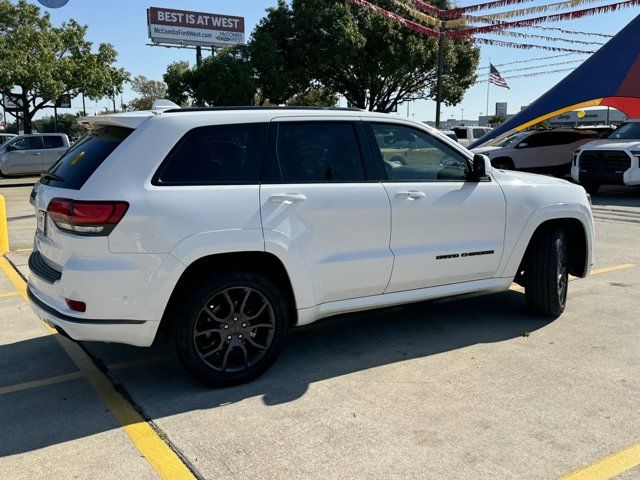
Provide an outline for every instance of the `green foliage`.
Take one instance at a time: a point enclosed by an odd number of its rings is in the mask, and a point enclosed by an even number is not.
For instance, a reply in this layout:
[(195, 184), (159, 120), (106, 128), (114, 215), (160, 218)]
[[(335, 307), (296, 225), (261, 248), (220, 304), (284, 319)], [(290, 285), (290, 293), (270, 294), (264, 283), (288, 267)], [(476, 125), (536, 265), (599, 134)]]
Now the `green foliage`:
[(304, 92), (293, 96), (293, 97), (285, 103), (289, 106), (302, 106), (325, 107), (334, 107), (338, 100), (337, 94), (323, 87), (311, 88)]
[(506, 116), (502, 115), (495, 115), (488, 119), (488, 124), (490, 127), (494, 127), (494, 128), (499, 126), (507, 120)]
[(163, 75), (163, 79), (167, 87), (167, 98), (177, 104), (183, 106), (188, 104), (189, 97), (192, 96), (191, 89), (191, 80), (190, 76), (191, 72), (189, 62), (185, 61), (172, 62), (167, 68), (167, 72)]
[[(332, 91), (343, 93), (352, 104), (360, 108), (388, 112), (404, 101), (435, 97), (438, 40), (411, 31), (391, 20), (351, 4), (346, 0), (292, 0), (290, 6), (282, 1), (260, 22), (253, 34), (250, 50), (263, 53), (257, 67), (258, 85), (269, 99), (272, 94), (280, 100), (290, 90), (298, 92), (318, 83)], [(443, 78), (443, 100), (448, 106), (461, 101), (465, 91), (477, 80), (474, 73), (479, 57), (479, 50), (468, 43), (445, 41), (445, 74)], [(375, 4), (405, 15), (391, 0), (381, 0)]]
[(222, 49), (214, 56), (206, 58), (200, 67), (193, 70), (190, 75), (192, 92), (197, 104), (206, 103), (211, 106), (232, 106), (253, 105), (256, 92), (256, 86), (247, 48), (242, 45)]
[(30, 132), (32, 119), (36, 112), (47, 107), (62, 94), (70, 94), (73, 98), (83, 91), (89, 98), (96, 99), (122, 92), (122, 85), (128, 77), (128, 73), (114, 65), (118, 54), (110, 44), (101, 44), (94, 54), (92, 43), (85, 40), (86, 28), (72, 19), (58, 28), (51, 25), (49, 13), (41, 14), (39, 7), (22, 0), (15, 3), (9, 0), (0, 0), (0, 93), (11, 96), (23, 104), (22, 119), (26, 132)]
[(167, 91), (167, 86), (162, 82), (151, 80), (142, 75), (138, 75), (131, 82), (132, 90), (140, 95), (129, 103), (128, 108), (135, 111), (144, 110), (150, 110), (154, 101), (165, 98)]
[[(80, 115), (67, 114), (58, 115), (57, 124), (57, 132), (66, 134), (71, 138), (77, 138), (83, 136), (86, 131), (77, 121)], [(47, 117), (33, 121), (33, 126), (35, 130), (41, 133), (56, 133), (56, 123), (53, 117)]]
[(276, 105), (285, 103), (298, 94), (305, 91), (309, 86), (309, 78), (304, 69), (304, 59), (300, 54), (296, 37), (293, 12), (287, 5), (284, 0), (278, 0), (278, 7), (267, 9), (267, 15), (259, 23), (253, 32), (248, 47), (252, 65), (254, 69), (262, 103), (267, 101)]

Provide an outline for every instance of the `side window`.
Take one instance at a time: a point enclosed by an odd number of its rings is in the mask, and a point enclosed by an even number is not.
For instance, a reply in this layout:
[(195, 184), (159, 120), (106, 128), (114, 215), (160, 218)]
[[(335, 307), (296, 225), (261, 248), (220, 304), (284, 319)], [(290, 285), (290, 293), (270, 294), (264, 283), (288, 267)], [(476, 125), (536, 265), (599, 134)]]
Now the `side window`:
[(468, 132), (466, 128), (455, 128), (453, 129), (458, 139), (467, 139), (467, 132)]
[(157, 185), (170, 185), (243, 184), (256, 184), (259, 180), (268, 128), (268, 124), (239, 124), (199, 127), (187, 133), (168, 156), (161, 166), (153, 181)]
[(354, 126), (351, 122), (319, 122), (313, 123), (299, 122), (279, 123), (275, 154), (275, 164), (274, 180), (288, 183), (360, 182), (366, 178), (359, 146)]
[(43, 136), (42, 138), (45, 150), (46, 149), (63, 148), (64, 144), (63, 143), (63, 138), (59, 136)]
[(523, 139), (517, 146), (517, 148), (532, 148), (544, 146), (548, 145), (548, 143), (545, 139), (545, 134), (539, 133), (528, 136)]
[(40, 137), (34, 136), (24, 137), (16, 141), (11, 144), (14, 150), (21, 150), (19, 151), (43, 149)]
[(473, 132), (474, 139), (478, 139), (484, 136), (487, 132), (485, 129), (478, 128), (480, 129), (474, 129)]
[(468, 161), (462, 154), (425, 132), (401, 125), (391, 124), (372, 123), (371, 128), (377, 147), (378, 159), (383, 165), (387, 175), (387, 179), (393, 181), (463, 181), (467, 179)]

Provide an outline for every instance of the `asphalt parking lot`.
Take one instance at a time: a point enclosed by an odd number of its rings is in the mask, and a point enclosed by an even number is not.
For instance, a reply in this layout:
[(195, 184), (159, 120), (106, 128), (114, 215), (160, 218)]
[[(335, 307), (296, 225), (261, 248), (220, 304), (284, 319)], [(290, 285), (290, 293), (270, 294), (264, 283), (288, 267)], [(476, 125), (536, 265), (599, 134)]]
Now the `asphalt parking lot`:
[(597, 230), (596, 263), (592, 277), (571, 282), (567, 311), (551, 323), (525, 313), (523, 294), (517, 289), (503, 293), (426, 303), (338, 317), (292, 331), (282, 357), (266, 375), (247, 385), (226, 389), (208, 389), (190, 381), (173, 361), (162, 341), (148, 349), (106, 344), (75, 344), (53, 333), (34, 317), (24, 297), (24, 279), (36, 219), (28, 202), (32, 179), (0, 180), (0, 194), (6, 198), (11, 253), (0, 258), (0, 474), (1, 479), (84, 478), (322, 479), (569, 479), (640, 478), (640, 296), (640, 189), (606, 189), (593, 199)]

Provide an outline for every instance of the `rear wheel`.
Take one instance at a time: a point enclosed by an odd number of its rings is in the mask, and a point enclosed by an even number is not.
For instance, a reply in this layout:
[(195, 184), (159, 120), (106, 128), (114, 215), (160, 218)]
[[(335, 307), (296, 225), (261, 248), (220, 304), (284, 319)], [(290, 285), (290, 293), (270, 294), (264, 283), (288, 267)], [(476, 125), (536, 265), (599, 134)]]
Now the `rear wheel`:
[(594, 183), (586, 183), (582, 185), (586, 192), (592, 195), (596, 194), (599, 190), (601, 186), (600, 184)]
[(525, 296), (528, 309), (532, 312), (555, 318), (561, 315), (565, 308), (567, 298), (568, 282), (567, 238), (565, 232), (559, 228), (540, 233), (530, 248), (525, 269)]
[(284, 346), (289, 323), (289, 309), (283, 297), (275, 286), (266, 278), (257, 274), (239, 272), (223, 274), (209, 282), (194, 294), (188, 302), (181, 319), (176, 323), (174, 335), (175, 351), (182, 365), (194, 378), (207, 385), (224, 387), (244, 383), (261, 375), (274, 363)]

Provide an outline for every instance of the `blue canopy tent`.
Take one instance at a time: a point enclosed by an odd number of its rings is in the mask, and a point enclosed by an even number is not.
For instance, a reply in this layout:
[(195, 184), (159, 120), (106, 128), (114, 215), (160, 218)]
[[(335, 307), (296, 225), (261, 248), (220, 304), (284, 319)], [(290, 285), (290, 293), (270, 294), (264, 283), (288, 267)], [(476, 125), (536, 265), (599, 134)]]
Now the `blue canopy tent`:
[(631, 118), (640, 118), (640, 15), (639, 15), (580, 66), (550, 90), (525, 109), (470, 146), (474, 148), (493, 140), (504, 138), (514, 132), (521, 131), (545, 120), (576, 109), (597, 106), (608, 106), (618, 109)]

